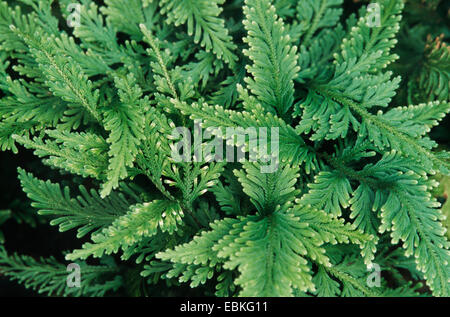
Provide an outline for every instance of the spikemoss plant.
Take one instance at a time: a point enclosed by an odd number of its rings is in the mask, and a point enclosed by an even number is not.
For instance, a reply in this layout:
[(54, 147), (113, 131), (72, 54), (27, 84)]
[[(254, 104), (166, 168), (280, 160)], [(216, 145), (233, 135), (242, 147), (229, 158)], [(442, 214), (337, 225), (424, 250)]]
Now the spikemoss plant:
[[(37, 178), (31, 170), (17, 169), (21, 186), (38, 214), (61, 231), (73, 230), (73, 237), (87, 241), (65, 255), (66, 261), (15, 254), (0, 246), (0, 273), (44, 294), (98, 296), (108, 294), (167, 295), (188, 285), (199, 294), (221, 296), (416, 296), (420, 293), (449, 296), (450, 256), (441, 204), (432, 193), (450, 173), (449, 153), (429, 133), (450, 112), (449, 95), (450, 53), (444, 36), (435, 34), (446, 27), (414, 19), (420, 17), (418, 5), (442, 17), (440, 1), (408, 1), (406, 9), (402, 0), (379, 0), (372, 9), (341, 0), (107, 0), (103, 2), (86, 0), (19, 0), (0, 3), (0, 148), (19, 154), (29, 148), (52, 172), (51, 180)], [(215, 134), (225, 136), (228, 128), (262, 131), (269, 128), (276, 141), (264, 150), (272, 156), (276, 153), (276, 168), (269, 173), (261, 171), (263, 156), (242, 161), (197, 159), (174, 160), (176, 126), (194, 131), (200, 121), (202, 129), (214, 128)], [(73, 262), (81, 266), (81, 287), (68, 287), (66, 265)], [(251, 135), (233, 144), (249, 156), (252, 152), (255, 140)]]

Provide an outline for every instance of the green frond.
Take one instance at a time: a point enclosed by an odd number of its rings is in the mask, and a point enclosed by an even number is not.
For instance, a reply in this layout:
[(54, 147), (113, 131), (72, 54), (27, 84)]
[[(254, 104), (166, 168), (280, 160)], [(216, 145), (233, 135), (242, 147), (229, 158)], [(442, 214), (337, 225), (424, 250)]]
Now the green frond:
[(441, 209), (443, 214), (446, 218), (447, 219), (443, 222), (447, 230), (447, 234), (446, 232), (447, 239), (450, 239), (450, 201), (448, 197), (449, 197), (450, 189), (450, 178), (449, 176), (445, 176), (439, 175), (441, 176), (438, 176), (439, 185), (434, 194), (434, 196), (441, 197), (445, 199), (445, 201), (442, 206)]
[(192, 104), (190, 105), (172, 100), (174, 104), (183, 114), (190, 115), (191, 119), (196, 120), (202, 120), (203, 128), (219, 128), (223, 129), (221, 136), (226, 136), (226, 127), (247, 128), (278, 128), (279, 136), (279, 156), (280, 161), (289, 162), (294, 165), (297, 164), (305, 163), (307, 174), (318, 167), (318, 159), (315, 154), (305, 143), (301, 136), (299, 136), (293, 128), (281, 119), (269, 113), (263, 114), (263, 108), (259, 105), (255, 106), (253, 112), (227, 110), (219, 106), (210, 106), (206, 104)]
[(418, 85), (419, 89), (424, 91), (426, 96), (428, 96), (428, 100), (449, 100), (450, 82), (450, 48), (447, 44), (442, 42), (442, 37), (434, 40), (428, 39), (425, 49), (425, 61), (421, 70), (418, 76)]
[(41, 1), (37, 0), (19, 0), (19, 2), (23, 3), (31, 7), (34, 11), (38, 20), (38, 25), (43, 28), (44, 31), (50, 34), (55, 34), (59, 33), (58, 26), (58, 20), (52, 13), (52, 5), (54, 0)]
[(58, 50), (55, 46), (55, 35), (46, 38), (38, 33), (33, 34), (25, 33), (12, 24), (11, 29), (18, 34), (29, 47), (31, 52), (39, 65), (41, 71), (46, 79), (45, 83), (55, 96), (61, 97), (64, 101), (78, 105), (85, 111), (91, 115), (97, 122), (101, 122), (101, 116), (98, 109), (99, 91), (93, 89), (93, 84), (87, 77), (80, 66), (74, 61), (68, 64), (66, 62), (66, 58), (72, 58), (69, 56), (64, 56), (64, 51)]
[(345, 297), (361, 297), (365, 296), (372, 297), (378, 297), (382, 294), (375, 288), (370, 288), (367, 284), (365, 277), (367, 271), (365, 265), (360, 261), (355, 260), (355, 258), (349, 256), (339, 263), (328, 268), (326, 268), (327, 272), (328, 278), (332, 277), (340, 281), (342, 285), (342, 289), (339, 293), (340, 296)]
[(297, 2), (296, 13), (296, 19), (298, 20), (302, 35), (301, 40), (301, 45), (305, 47), (309, 47), (311, 41), (313, 42), (317, 39), (312, 36), (318, 33), (320, 34), (321, 30), (334, 27), (338, 23), (343, 10), (339, 6), (343, 4), (343, 0), (308, 0), (304, 1)]
[(283, 21), (276, 14), (276, 10), (269, 0), (257, 1), (259, 0), (245, 0), (244, 13), (246, 18), (243, 22), (248, 35), (243, 41), (249, 44), (249, 49), (243, 51), (250, 59), (254, 63), (246, 68), (253, 76), (245, 78), (246, 83), (253, 94), (255, 94), (265, 110), (277, 114), (281, 117), (284, 117), (293, 104), (294, 98), (294, 88), (293, 79), (297, 76), (300, 69), (297, 65), (298, 56), (296, 55), (297, 47), (290, 45), (290, 39), (285, 29)]
[(121, 101), (111, 105), (104, 110), (104, 125), (106, 130), (110, 132), (107, 142), (111, 145), (108, 154), (110, 158), (107, 175), (107, 181), (103, 186), (101, 193), (102, 198), (106, 196), (114, 189), (118, 187), (118, 182), (127, 176), (127, 167), (132, 167), (142, 139), (143, 139), (144, 121), (143, 111), (148, 105), (148, 99), (142, 98), (142, 91), (140, 87), (136, 85), (135, 78), (131, 74), (124, 78), (116, 78), (115, 82), (120, 100)]
[(348, 208), (349, 204), (350, 194), (352, 190), (349, 180), (343, 175), (336, 171), (331, 172), (323, 171), (315, 175), (315, 182), (308, 185), (310, 191), (302, 198), (302, 204), (309, 205), (322, 210), (336, 217), (342, 216), (342, 209)]
[(448, 296), (450, 290), (449, 285), (449, 276), (450, 244), (445, 235), (446, 230), (439, 221), (444, 219), (440, 210), (436, 208), (441, 206), (426, 190), (428, 188), (422, 184), (419, 176), (412, 173), (408, 173), (397, 177), (399, 184), (396, 188), (392, 188), (385, 202), (381, 208), (381, 217), (382, 221), (380, 229), (382, 233), (387, 230), (391, 231), (392, 243), (397, 243), (402, 240), (406, 256), (414, 256), (416, 261), (417, 267), (424, 275), (427, 283), (435, 295), (440, 296)]
[(163, 0), (159, 2), (161, 13), (167, 15), (167, 22), (178, 26), (183, 24), (187, 24), (187, 33), (194, 38), (194, 43), (199, 43), (208, 52), (212, 50), (219, 59), (222, 59), (233, 67), (237, 59), (236, 55), (232, 52), (237, 48), (225, 27), (225, 23), (223, 19), (219, 17), (222, 11), (221, 5), (225, 1), (221, 0)]
[(92, 236), (93, 243), (85, 243), (82, 249), (77, 250), (66, 256), (66, 260), (87, 259), (89, 256), (100, 257), (105, 254), (117, 253), (119, 249), (126, 249), (144, 237), (150, 237), (156, 235), (158, 231), (172, 233), (177, 230), (177, 226), (181, 223), (182, 218), (184, 214), (178, 203), (166, 200), (156, 200), (149, 203), (138, 204), (130, 207), (128, 212), (124, 215), (116, 219), (111, 225), (100, 232)]
[[(318, 247), (322, 241), (312, 238), (307, 225), (290, 215), (275, 213), (267, 217), (260, 219), (256, 217), (250, 217), (236, 225), (234, 230), (230, 233), (230, 237), (226, 237), (215, 248), (219, 250), (219, 257), (228, 258), (223, 268), (230, 269), (238, 268), (240, 275), (234, 282), (243, 288), (239, 296), (292, 296), (293, 289), (305, 290), (315, 290), (312, 281), (311, 270), (305, 257), (309, 247)], [(305, 240), (308, 236), (307, 246)]]
[(39, 294), (46, 294), (50, 296), (88, 296), (93, 297), (104, 296), (105, 293), (117, 291), (122, 285), (122, 281), (121, 277), (116, 275), (118, 272), (118, 268), (109, 266), (91, 266), (84, 263), (80, 263), (80, 267), (82, 276), (80, 289), (76, 287), (70, 288), (67, 285), (68, 273), (67, 266), (58, 262), (54, 257), (46, 258), (41, 258), (37, 260), (29, 256), (19, 255), (18, 254), (8, 255), (4, 247), (0, 246), (0, 273), (10, 279), (18, 282), (28, 288), (38, 291)]
[[(204, 267), (205, 272), (209, 271), (206, 267), (213, 267), (219, 263), (223, 263), (224, 268), (230, 270), (238, 268), (241, 274), (234, 282), (243, 288), (240, 296), (293, 296), (293, 289), (306, 290), (315, 290), (312, 280), (310, 265), (308, 265), (308, 258), (327, 267), (331, 265), (321, 245), (326, 242), (337, 243), (368, 243), (370, 238), (359, 232), (354, 232), (353, 227), (346, 225), (314, 210), (295, 209), (294, 213), (283, 213), (277, 212), (263, 218), (256, 216), (240, 217), (236, 219), (225, 218), (211, 225), (212, 230), (201, 234), (188, 243), (158, 254), (157, 258), (186, 266), (177, 273), (173, 272), (171, 276), (177, 276), (185, 269), (190, 267), (198, 272), (200, 267)], [(324, 236), (324, 229), (329, 231)], [(251, 245), (246, 241), (252, 241)], [(320, 216), (318, 220), (316, 213)]]
[(205, 284), (205, 282), (213, 277), (214, 271), (211, 267), (205, 267), (197, 265), (187, 265), (179, 263), (175, 263), (172, 268), (168, 270), (168, 271), (164, 276), (165, 278), (172, 279), (178, 277), (178, 281), (181, 283), (186, 283), (190, 281), (190, 285), (192, 289), (200, 285)]
[[(59, 123), (65, 120), (65, 113), (68, 109), (67, 105), (59, 98), (52, 96), (45, 96), (45, 90), (35, 85), (26, 82), (22, 80), (12, 80), (8, 75), (4, 79), (4, 84), (8, 87), (7, 91), (8, 95), (0, 99), (0, 114), (3, 118), (0, 128), (0, 145), (3, 150), (10, 149), (17, 153), (16, 145), (13, 143), (12, 134), (24, 136), (33, 133), (37, 130), (44, 128), (54, 127)], [(74, 124), (72, 127), (78, 127)]]
[(365, 120), (369, 124), (379, 126), (373, 123), (373, 116), (367, 109), (374, 107), (387, 107), (399, 86), (400, 77), (392, 78), (392, 72), (381, 72), (387, 65), (396, 59), (395, 55), (390, 52), (396, 41), (394, 37), (399, 28), (400, 14), (404, 5), (401, 1), (393, 0), (387, 0), (380, 4), (382, 13), (380, 27), (372, 27), (368, 25), (367, 19), (372, 13), (367, 13), (365, 17), (361, 17), (356, 26), (352, 28), (348, 38), (343, 38), (340, 53), (334, 53), (335, 69), (333, 75), (331, 70), (310, 86), (307, 95), (299, 104), (300, 108), (295, 109), (297, 113), (302, 113), (303, 122), (298, 126), (298, 132), (305, 133), (316, 132), (312, 135), (312, 140), (345, 138), (351, 128), (360, 134), (365, 134)]
[(445, 101), (440, 102), (436, 101), (434, 102), (425, 103), (414, 106), (414, 105), (406, 107), (398, 107), (390, 109), (385, 115), (389, 118), (395, 118), (402, 123), (396, 127), (401, 131), (409, 135), (419, 137), (423, 136), (430, 132), (433, 127), (438, 125), (440, 121), (444, 119), (446, 115), (450, 112), (450, 103)]
[(90, 192), (83, 186), (79, 186), (80, 195), (75, 198), (71, 198), (69, 188), (64, 186), (63, 190), (60, 185), (52, 183), (48, 181), (45, 182), (36, 178), (22, 169), (18, 169), (19, 177), (23, 191), (27, 194), (28, 198), (33, 201), (31, 205), (35, 208), (37, 208), (40, 215), (52, 216), (51, 225), (59, 226), (59, 231), (64, 232), (79, 227), (77, 231), (77, 237), (80, 238), (92, 231), (96, 231), (112, 224), (115, 219), (123, 215), (131, 204), (122, 194), (114, 193), (105, 199), (101, 199), (98, 193), (92, 189)]
[(250, 208), (248, 198), (242, 190), (242, 186), (235, 177), (234, 177), (229, 174), (224, 174), (225, 179), (227, 183), (219, 182), (209, 190), (214, 194), (216, 199), (222, 210), (226, 215), (242, 215), (247, 214)]
[[(308, 84), (314, 82), (321, 82), (326, 80), (332, 76), (334, 69), (334, 65), (329, 63), (333, 55), (339, 48), (341, 42), (345, 35), (345, 31), (341, 25), (337, 25), (334, 29), (328, 28), (321, 31), (317, 36), (312, 39), (310, 44), (302, 42), (299, 49), (299, 62), (300, 70), (298, 76), (295, 80), (302, 84)], [(297, 115), (298, 109), (294, 108), (294, 114)]]
[(316, 290), (315, 294), (320, 297), (335, 297), (341, 294), (340, 288), (340, 284), (331, 277), (323, 266), (319, 266), (317, 273), (313, 276), (313, 283), (318, 286), (317, 290)]
[(176, 187), (181, 191), (183, 203), (190, 207), (196, 199), (205, 193), (218, 182), (218, 179), (223, 171), (224, 163), (220, 162), (214, 163), (208, 166), (201, 163), (194, 163), (188, 164), (182, 164), (182, 167), (173, 165), (169, 167), (162, 173), (169, 178), (165, 183), (171, 186)]
[[(188, 93), (179, 96), (180, 92), (183, 92), (183, 84), (175, 82), (175, 70), (169, 72), (168, 68), (168, 64), (175, 58), (170, 54), (168, 50), (161, 50), (161, 43), (158, 38), (154, 37), (151, 31), (149, 31), (143, 23), (140, 27), (144, 39), (150, 46), (152, 48), (147, 50), (148, 54), (153, 57), (155, 61), (151, 62), (151, 66), (153, 71), (153, 77), (156, 85), (157, 91), (155, 94), (156, 99), (160, 108), (166, 111), (173, 108), (172, 102), (170, 102), (169, 96), (177, 100), (179, 99), (183, 100), (187, 99), (190, 94)], [(185, 82), (190, 84), (192, 79), (188, 78)], [(179, 71), (178, 75), (180, 75)]]
[(169, 261), (173, 263), (177, 263), (189, 265), (197, 265), (213, 267), (224, 261), (217, 256), (217, 252), (213, 248), (218, 242), (221, 239), (230, 232), (234, 224), (240, 220), (229, 218), (224, 218), (224, 219), (210, 223), (211, 231), (203, 231), (201, 234), (194, 237), (191, 242), (177, 246), (172, 250), (166, 250), (157, 254), (157, 258), (165, 261)]
[[(307, 223), (310, 230), (315, 232), (313, 235), (325, 243), (329, 243), (334, 244), (341, 243), (358, 245), (361, 251), (361, 255), (365, 264), (370, 264), (374, 258), (374, 255), (377, 249), (376, 247), (378, 240), (375, 236), (370, 235), (357, 228), (354, 224), (345, 223), (345, 220), (341, 218), (336, 219), (323, 211), (307, 206), (305, 207), (301, 199), (297, 199), (296, 204), (292, 209), (288, 211), (297, 217), (299, 217), (302, 222)], [(317, 254), (311, 259), (320, 258), (318, 253)]]
[(233, 272), (226, 270), (225, 269), (217, 278), (218, 282), (216, 286), (216, 290), (215, 295), (219, 297), (232, 297), (236, 290), (236, 286), (234, 283), (234, 276)]
[(145, 119), (146, 123), (144, 127), (144, 133), (145, 137), (142, 143), (142, 147), (136, 158), (136, 164), (144, 173), (161, 191), (165, 188), (162, 182), (162, 178), (163, 172), (169, 168), (169, 162), (171, 152), (168, 140), (163, 137), (165, 132), (170, 131), (170, 124), (165, 116), (157, 111), (155, 108), (151, 108), (145, 115)]
[(145, 5), (145, 1), (137, 0), (106, 0), (105, 2), (106, 6), (101, 8), (101, 12), (106, 15), (108, 24), (115, 26), (119, 32), (123, 32), (132, 36), (136, 40), (140, 40), (142, 36), (140, 30), (139, 25), (142, 23), (152, 30), (155, 23), (159, 21), (160, 17), (158, 5), (158, 1), (151, 1)]
[[(102, 0), (59, 0), (0, 0), (0, 150), (22, 154), (17, 162), (8, 155), (2, 167), (6, 178), (21, 164), (52, 180), (40, 180), (20, 167), (17, 172), (26, 200), (13, 189), (15, 182), (7, 178), (0, 214), (0, 274), (48, 296), (169, 296), (185, 294), (186, 286), (194, 288), (192, 295), (266, 297), (279, 296), (326, 297), (450, 296), (449, 188), (450, 152), (448, 148), (449, 78), (449, 56), (447, 14), (441, 0), (425, 1), (381, 0), (376, 2), (332, 0)], [(83, 245), (70, 253), (62, 253), (67, 261), (80, 260), (82, 288), (67, 286), (68, 268), (53, 257), (39, 259), (6, 252), (5, 248), (15, 244), (10, 225), (13, 221), (32, 227), (47, 222), (62, 232), (75, 229)], [(100, 264), (88, 266), (86, 258)], [(28, 229), (19, 239), (28, 239)]]
[(183, 78), (192, 78), (192, 85), (198, 85), (202, 88), (205, 88), (211, 75), (215, 75), (223, 68), (223, 64), (215, 58), (213, 54), (205, 51), (201, 51), (195, 54), (196, 61), (188, 64), (181, 68)]
[(372, 189), (367, 183), (362, 183), (353, 191), (351, 199), (347, 202), (350, 204), (350, 208), (351, 212), (349, 216), (353, 219), (353, 224), (360, 229), (370, 234), (377, 234), (380, 222), (375, 212), (378, 210), (373, 210), (376, 197), (383, 196), (380, 192)]
[(45, 140), (39, 137), (32, 139), (17, 135), (13, 135), (14, 140), (29, 149), (33, 149), (36, 156), (43, 158), (46, 164), (65, 170), (72, 173), (87, 177), (92, 177), (98, 179), (104, 179), (108, 164), (107, 155), (108, 146), (105, 140), (96, 134), (88, 133), (74, 133), (56, 130), (47, 130), (46, 134), (55, 139)]
[[(383, 0), (376, 3), (380, 6), (380, 25), (371, 25), (371, 17), (375, 14), (366, 10), (365, 15), (360, 17), (356, 26), (352, 28), (348, 36), (342, 42), (340, 52), (334, 55), (335, 60), (338, 65), (356, 59), (357, 63), (366, 60), (367, 73), (375, 73), (386, 67), (398, 58), (396, 55), (391, 53), (391, 50), (397, 42), (395, 36), (400, 27), (401, 14), (404, 7), (403, 1), (395, 0)], [(370, 59), (371, 55), (377, 53), (377, 59)]]
[(228, 77), (221, 83), (221, 88), (215, 91), (212, 96), (209, 103), (212, 105), (221, 105), (225, 108), (229, 109), (233, 109), (237, 101), (238, 97), (238, 93), (237, 86), (242, 84), (246, 73), (245, 67), (240, 67), (240, 71), (238, 73)]
[[(361, 204), (365, 204), (365, 208), (378, 213), (381, 223), (377, 230), (382, 233), (387, 231), (391, 232), (392, 243), (396, 244), (402, 241), (406, 256), (414, 256), (419, 270), (423, 272), (427, 283), (436, 295), (448, 294), (448, 269), (449, 243), (445, 236), (446, 229), (442, 226), (441, 222), (444, 218), (439, 208), (440, 204), (429, 194), (429, 189), (436, 185), (427, 180), (424, 168), (421, 164), (402, 157), (395, 152), (384, 154), (382, 159), (375, 164), (368, 164), (361, 173), (352, 175), (362, 183), (353, 195), (361, 195), (360, 197), (355, 196), (349, 201), (352, 205), (353, 217), (362, 210)], [(362, 219), (368, 215), (357, 214)]]
[(39, 26), (31, 22), (36, 15), (35, 13), (31, 13), (28, 15), (22, 15), (22, 9), (19, 5), (13, 8), (5, 1), (1, 1), (0, 4), (0, 35), (1, 33), (0, 44), (3, 50), (9, 54), (13, 53), (17, 54), (19, 52), (26, 50), (27, 47), (22, 38), (15, 32), (10, 27), (10, 25), (14, 25), (18, 28), (29, 31), (30, 33), (34, 33)]
[(243, 191), (246, 193), (261, 215), (265, 215), (270, 214), (276, 210), (281, 211), (286, 211), (299, 192), (295, 187), (299, 176), (298, 172), (298, 168), (287, 165), (278, 168), (274, 173), (261, 173), (261, 164), (245, 162), (242, 170), (235, 170), (234, 173), (243, 187)]

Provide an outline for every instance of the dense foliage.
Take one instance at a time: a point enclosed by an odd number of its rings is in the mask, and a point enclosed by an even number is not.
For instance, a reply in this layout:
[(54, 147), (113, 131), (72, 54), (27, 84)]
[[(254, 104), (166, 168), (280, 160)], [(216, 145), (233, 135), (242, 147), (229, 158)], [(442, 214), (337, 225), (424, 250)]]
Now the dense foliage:
[[(447, 234), (449, 205), (446, 201), (450, 187), (449, 124), (440, 124), (450, 110), (449, 97), (450, 62), (448, 12), (445, 1), (378, 0), (379, 25), (368, 2), (333, 0), (59, 0), (0, 1), (0, 145), (2, 153), (4, 174), (18, 179), (24, 194), (14, 192), (13, 184), (3, 191), (0, 219), (0, 274), (43, 294), (73, 296), (131, 295), (286, 296), (450, 296), (450, 245)], [(225, 140), (247, 155), (245, 161), (198, 159), (195, 140), (183, 161), (174, 159), (175, 127), (196, 131), (199, 121), (203, 132), (226, 139), (227, 129), (270, 131), (269, 138), (279, 138), (251, 159), (254, 146), (263, 142), (250, 134), (240, 140)], [(76, 263), (81, 267), (81, 287), (67, 287), (67, 264)], [(276, 168), (269, 173), (262, 167), (269, 159), (275, 160)], [(57, 227), (61, 233), (41, 229), (48, 224)], [(379, 285), (373, 271), (382, 270)], [(33, 226), (35, 231), (18, 228)], [(2, 178), (10, 185), (15, 180)]]

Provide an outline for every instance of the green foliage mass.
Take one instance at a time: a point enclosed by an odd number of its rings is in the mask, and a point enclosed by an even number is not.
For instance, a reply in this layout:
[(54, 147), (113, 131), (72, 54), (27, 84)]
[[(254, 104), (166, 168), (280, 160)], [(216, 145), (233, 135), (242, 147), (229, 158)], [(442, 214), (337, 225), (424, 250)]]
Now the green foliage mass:
[[(450, 246), (448, 231), (450, 158), (448, 132), (442, 122), (449, 110), (450, 49), (444, 42), (450, 38), (443, 2), (410, 0), (379, 0), (380, 26), (368, 25), (373, 13), (363, 4), (340, 0), (132, 0), (78, 1), (80, 11), (69, 11), (73, 0), (21, 0), (0, 2), (0, 149), (20, 155), (29, 149), (40, 161), (31, 168), (19, 168), (17, 174), (20, 184), (37, 215), (62, 232), (70, 231), (79, 248), (53, 257), (39, 259), (7, 250), (10, 237), (0, 231), (0, 274), (43, 294), (71, 296), (136, 295), (167, 295), (187, 284), (203, 296), (450, 296)], [(172, 154), (176, 140), (172, 131), (180, 125), (194, 131), (198, 121), (204, 130), (224, 136), (227, 128), (276, 128), (279, 135), (277, 169), (267, 174), (262, 171), (264, 155), (244, 162), (197, 160), (176, 161)], [(78, 263), (82, 270), (82, 288), (66, 287), (67, 263)], [(251, 135), (234, 145), (251, 156), (254, 140)], [(11, 208), (0, 211), (0, 226), (16, 217)], [(380, 285), (368, 283), (374, 266), (382, 269)], [(78, 12), (79, 25), (67, 24)], [(434, 21), (425, 21), (424, 12), (435, 15)], [(43, 179), (43, 171), (50, 171), (49, 180)], [(195, 153), (194, 144), (187, 154)]]

